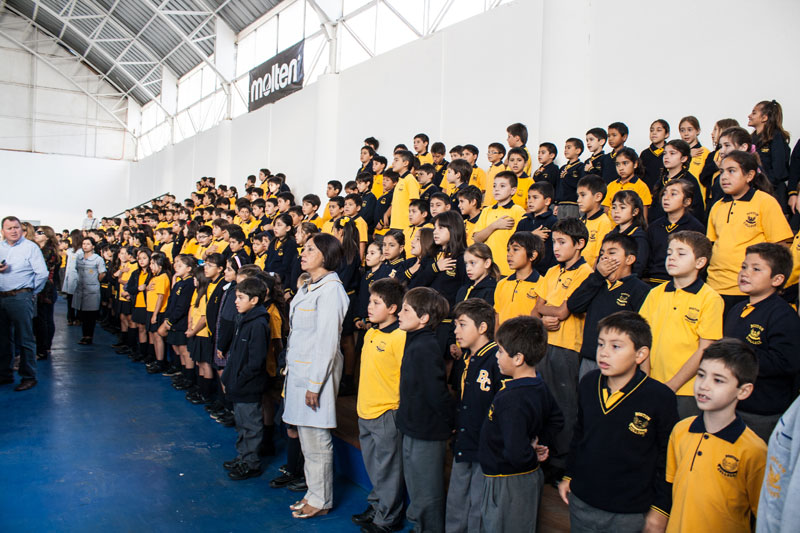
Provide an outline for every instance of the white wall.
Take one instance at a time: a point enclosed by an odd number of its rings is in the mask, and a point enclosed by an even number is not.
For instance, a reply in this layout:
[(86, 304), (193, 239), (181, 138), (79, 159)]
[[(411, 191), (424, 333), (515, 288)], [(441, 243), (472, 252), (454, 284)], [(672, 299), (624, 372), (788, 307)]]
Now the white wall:
[(131, 202), (139, 202), (169, 190), (182, 198), (192, 190), (194, 181), (202, 175), (216, 175), (218, 182), (241, 186), (246, 176), (263, 167), (286, 173), (295, 194), (323, 193), (326, 180), (354, 178), (362, 139), (373, 134), (381, 141), (383, 155), (402, 142), (410, 146), (414, 133), (425, 132), (448, 145), (474, 143), (482, 150), (480, 164), (485, 165), (485, 149), (489, 142), (506, 140), (505, 126), (518, 120), (528, 125), (531, 147), (550, 140), (561, 148), (567, 136), (583, 137), (587, 129), (621, 120), (631, 128), (630, 145), (640, 150), (648, 145), (648, 125), (656, 118), (666, 118), (673, 127), (673, 138), (678, 138), (678, 119), (692, 113), (702, 122), (701, 143), (710, 144), (709, 134), (716, 119), (734, 116), (745, 126), (747, 115), (756, 101), (775, 98), (783, 104), (786, 128), (800, 136), (800, 71), (790, 61), (800, 55), (800, 38), (794, 28), (800, 17), (800, 1), (771, 0), (755, 4), (745, 0), (702, 2), (675, 0), (668, 4), (625, 0), (522, 0), (505, 5), (333, 75), (322, 76), (319, 81), (282, 100), (193, 137), (132, 165)]
[(87, 209), (93, 209), (96, 216), (114, 215), (128, 207), (128, 182), (130, 163), (125, 161), (47, 154), (41, 154), (0, 150), (0, 167), (2, 174), (2, 193), (0, 197), (0, 216), (14, 215), (24, 220), (38, 220), (44, 225), (51, 225), (56, 231), (79, 228)]

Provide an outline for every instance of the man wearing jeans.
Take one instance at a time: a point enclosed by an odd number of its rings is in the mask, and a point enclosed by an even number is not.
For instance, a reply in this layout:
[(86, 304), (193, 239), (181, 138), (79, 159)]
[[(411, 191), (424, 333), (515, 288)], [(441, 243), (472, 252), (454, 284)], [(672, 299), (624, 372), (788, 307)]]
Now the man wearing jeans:
[(20, 353), (19, 374), (23, 381), (14, 390), (21, 391), (29, 389), (36, 385), (36, 361), (35, 357), (36, 345), (32, 327), (36, 296), (43, 287), (48, 278), (48, 271), (41, 250), (35, 243), (24, 238), (20, 220), (12, 215), (2, 219), (2, 230), (3, 240), (0, 244), (0, 384), (10, 384), (14, 382), (13, 371), (13, 353), (14, 339), (11, 333), (19, 339)]

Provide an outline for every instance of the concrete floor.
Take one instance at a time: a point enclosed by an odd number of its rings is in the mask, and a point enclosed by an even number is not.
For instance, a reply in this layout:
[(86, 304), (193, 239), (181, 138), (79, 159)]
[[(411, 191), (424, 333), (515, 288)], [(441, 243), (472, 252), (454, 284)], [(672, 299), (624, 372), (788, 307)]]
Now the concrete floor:
[(349, 517), (366, 506), (366, 491), (341, 478), (335, 484), (335, 508), (330, 515), (307, 521), (292, 519), (288, 506), (303, 495), (269, 488), (268, 481), (278, 475), (277, 468), (285, 461), (284, 453), (264, 462), (265, 474), (259, 478), (233, 483), (220, 464), (235, 456), (235, 430), (215, 423), (200, 406), (192, 405), (170, 386), (169, 378), (147, 375), (142, 366), (108, 348), (115, 338), (98, 328), (93, 346), (77, 346), (81, 328), (66, 326), (63, 300), (56, 308), (56, 333), (51, 360), (38, 362), (39, 384), (30, 391), (14, 392), (12, 384), (0, 388), (0, 531), (137, 531), (201, 532), (206, 531), (273, 531), (291, 528), (295, 531), (357, 531)]

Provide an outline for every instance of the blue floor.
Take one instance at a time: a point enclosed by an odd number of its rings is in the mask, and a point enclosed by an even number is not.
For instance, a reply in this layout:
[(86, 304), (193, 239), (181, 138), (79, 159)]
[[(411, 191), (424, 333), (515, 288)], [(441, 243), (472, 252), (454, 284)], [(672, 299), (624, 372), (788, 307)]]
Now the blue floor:
[(39, 384), (29, 391), (15, 392), (8, 384), (0, 389), (0, 531), (192, 531), (272, 531), (292, 528), (296, 531), (356, 531), (349, 517), (365, 508), (366, 491), (340, 477), (334, 485), (335, 508), (329, 515), (306, 521), (293, 519), (288, 507), (303, 495), (268, 486), (286, 457), (282, 454), (264, 461), (262, 477), (238, 482), (230, 481), (220, 463), (235, 456), (235, 429), (222, 427), (209, 418), (202, 406), (192, 405), (170, 386), (169, 378), (146, 375), (143, 366), (113, 352), (108, 346), (116, 339), (98, 327), (93, 347), (76, 346), (81, 327), (66, 327), (64, 316), (66, 309), (63, 303), (56, 308), (57, 331), (51, 359), (38, 362)]

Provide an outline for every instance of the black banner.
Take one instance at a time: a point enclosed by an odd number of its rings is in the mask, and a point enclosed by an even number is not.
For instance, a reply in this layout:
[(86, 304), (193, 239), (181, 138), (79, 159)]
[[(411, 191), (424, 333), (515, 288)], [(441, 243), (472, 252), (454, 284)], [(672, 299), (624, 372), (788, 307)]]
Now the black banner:
[(251, 70), (249, 74), (250, 87), (249, 98), (249, 111), (253, 111), (267, 104), (272, 103), (302, 88), (304, 77), (304, 40), (281, 52), (272, 58)]

